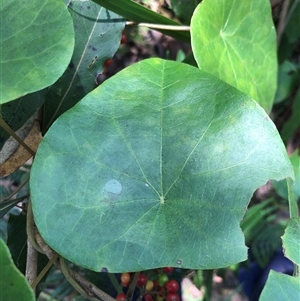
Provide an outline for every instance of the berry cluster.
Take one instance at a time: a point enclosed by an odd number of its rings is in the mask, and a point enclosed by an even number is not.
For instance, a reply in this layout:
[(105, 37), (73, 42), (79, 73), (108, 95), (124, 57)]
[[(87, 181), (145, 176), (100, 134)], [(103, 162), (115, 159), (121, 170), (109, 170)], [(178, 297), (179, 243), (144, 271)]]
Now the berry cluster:
[[(180, 301), (179, 292), (179, 283), (175, 280), (169, 278), (174, 269), (173, 267), (164, 267), (166, 268), (150, 271), (146, 273), (140, 273), (136, 285), (140, 291), (140, 295), (144, 297), (143, 298), (144, 301)], [(132, 280), (132, 276), (128, 273), (123, 273), (121, 276), (121, 284), (124, 289), (129, 286)], [(124, 293), (120, 293), (116, 296), (116, 300), (121, 301), (126, 300), (126, 296)]]

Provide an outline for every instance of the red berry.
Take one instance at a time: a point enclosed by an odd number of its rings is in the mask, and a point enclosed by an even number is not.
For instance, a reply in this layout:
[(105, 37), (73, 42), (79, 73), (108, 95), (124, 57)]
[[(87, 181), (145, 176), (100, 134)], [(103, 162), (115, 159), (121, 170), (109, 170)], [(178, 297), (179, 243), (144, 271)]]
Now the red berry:
[(161, 287), (162, 287), (164, 286), (166, 282), (168, 282), (169, 279), (167, 275), (165, 274), (161, 274), (160, 276), (159, 274), (158, 282)]
[(163, 272), (169, 274), (167, 273), (172, 273), (174, 269), (174, 267), (164, 267), (163, 270)]
[(109, 60), (108, 60), (104, 63), (104, 67), (106, 67), (106, 68), (110, 66), (112, 64), (113, 60), (111, 57)]
[(121, 282), (126, 284), (130, 282), (130, 274), (128, 273), (122, 273), (121, 276)]
[(120, 293), (116, 296), (116, 300), (118, 301), (122, 301), (126, 300), (126, 295), (124, 293)]
[(165, 287), (169, 294), (170, 293), (176, 293), (178, 291), (179, 287), (179, 285), (177, 281), (173, 280), (169, 280), (165, 285)]
[(125, 33), (122, 33), (121, 39), (120, 42), (121, 44), (125, 44), (127, 41), (127, 37)]
[(151, 294), (147, 293), (143, 295), (144, 300), (147, 301), (152, 301), (153, 300), (153, 296)]
[(166, 301), (180, 301), (180, 298), (178, 294), (176, 293), (168, 293), (166, 297)]
[(165, 291), (163, 287), (160, 287), (158, 290), (158, 295), (157, 293), (156, 299), (157, 301), (161, 301), (164, 300), (165, 296)]
[(154, 280), (153, 282), (154, 284), (154, 288), (157, 288), (159, 285), (158, 280)]
[(147, 281), (147, 276), (145, 274), (141, 273), (140, 274), (138, 278), (137, 285), (137, 286), (141, 287), (145, 285)]

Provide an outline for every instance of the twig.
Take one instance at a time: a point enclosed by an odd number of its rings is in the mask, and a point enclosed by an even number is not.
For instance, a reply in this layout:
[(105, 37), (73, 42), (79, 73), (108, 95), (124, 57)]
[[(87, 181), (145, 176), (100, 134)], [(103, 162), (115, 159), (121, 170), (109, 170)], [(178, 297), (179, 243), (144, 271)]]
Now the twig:
[(144, 27), (148, 27), (154, 29), (172, 30), (173, 31), (190, 31), (190, 26), (178, 25), (167, 25), (161, 24), (143, 23), (136, 23), (131, 21), (127, 21), (126, 24), (127, 25), (135, 25)]
[(66, 278), (75, 289), (82, 295), (87, 299), (93, 301), (116, 301), (116, 300), (95, 286), (95, 285), (88, 281), (83, 278), (82, 276), (75, 272), (69, 269), (68, 268), (64, 259), (64, 258), (60, 257), (60, 263), (61, 269)]
[[(59, 257), (60, 261), (56, 264), (62, 271), (66, 278), (75, 289), (82, 295), (87, 299), (93, 301), (117, 301), (109, 295), (98, 288), (93, 284), (83, 278), (80, 274), (69, 269), (68, 268), (65, 261), (63, 257)], [(57, 253), (52, 250), (45, 242), (36, 229), (35, 237), (38, 244), (42, 250), (46, 255), (49, 259), (53, 259), (54, 256), (57, 256)]]
[(123, 291), (121, 286), (117, 280), (115, 274), (109, 273), (108, 272), (108, 276), (114, 287), (118, 293), (122, 293)]
[(36, 286), (41, 280), (52, 266), (57, 259), (58, 259), (59, 255), (57, 254), (55, 254), (52, 258), (52, 260), (51, 258), (43, 269), (31, 284), (31, 288), (34, 289), (35, 289)]
[(1, 200), (0, 202), (3, 202), (10, 199), (11, 198), (17, 193), (29, 182), (29, 178), (27, 179), (15, 190), (9, 195), (6, 197), (2, 199)]
[(33, 156), (35, 155), (35, 152), (21, 139), (20, 138), (10, 127), (2, 118), (1, 116), (0, 118), (0, 126), (9, 134), (21, 145)]
[(286, 24), (286, 17), (288, 9), (290, 2), (290, 0), (285, 0), (284, 2), (283, 0), (282, 8), (280, 13), (279, 22), (277, 28), (277, 48), (278, 50), (281, 41), (282, 35), (284, 31)]
[(134, 275), (132, 282), (130, 285), (128, 290), (126, 296), (127, 301), (131, 301), (132, 299), (133, 294), (136, 287), (137, 283), (140, 273), (141, 272), (136, 272)]
[(34, 221), (33, 217), (31, 201), (29, 200), (27, 207), (27, 213), (26, 220), (27, 218), (26, 228), (28, 239), (28, 240), (31, 244), (38, 252), (43, 253), (44, 253), (40, 246), (36, 241), (36, 234)]
[[(37, 276), (37, 260), (38, 254), (37, 250), (33, 247), (29, 240), (27, 242), (27, 250), (26, 269), (26, 277), (30, 285), (31, 284), (32, 284), (36, 278)], [(34, 287), (33, 290), (35, 291)]]

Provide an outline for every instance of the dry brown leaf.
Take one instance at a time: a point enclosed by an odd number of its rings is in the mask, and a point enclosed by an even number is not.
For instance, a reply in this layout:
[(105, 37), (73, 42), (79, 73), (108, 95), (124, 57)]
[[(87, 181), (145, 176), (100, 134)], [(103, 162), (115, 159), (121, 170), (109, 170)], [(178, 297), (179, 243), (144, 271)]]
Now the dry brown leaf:
[[(33, 156), (25, 149), (20, 144), (17, 149), (11, 152), (10, 156), (0, 165), (0, 176), (3, 177), (7, 176), (15, 171), (22, 166), (26, 162)], [(33, 123), (32, 127), (24, 141), (35, 153), (42, 138), (42, 135), (41, 135), (39, 122), (36, 119)]]

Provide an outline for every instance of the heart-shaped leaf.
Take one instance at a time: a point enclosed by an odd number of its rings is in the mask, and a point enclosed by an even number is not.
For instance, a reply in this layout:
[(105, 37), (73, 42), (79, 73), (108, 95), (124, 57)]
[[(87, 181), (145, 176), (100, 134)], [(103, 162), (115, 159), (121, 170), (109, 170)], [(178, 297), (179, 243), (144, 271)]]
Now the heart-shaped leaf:
[(149, 59), (127, 68), (105, 82), (57, 120), (43, 138), (36, 155), (31, 174), (31, 194), (36, 224), (47, 243), (66, 258), (78, 264), (97, 271), (104, 267), (110, 272), (134, 271), (167, 266), (176, 266), (185, 268), (208, 269), (223, 267), (246, 259), (247, 251), (239, 224), (254, 189), (265, 183), (270, 178), (279, 179), (293, 176), (293, 170), (275, 126), (257, 103), (236, 89), (203, 71), (185, 64), (157, 59)]
[(208, 72), (216, 76), (247, 94), (257, 101), (267, 112), (271, 109), (276, 90), (277, 78), (276, 35), (272, 18), (269, 0), (245, 0), (242, 4), (234, 0), (204, 0), (198, 6), (195, 11), (191, 21), (191, 28), (192, 44), (194, 55), (200, 69)]
[(50, 0), (41, 1), (37, 0), (24, 1), (10, 0), (2, 0), (0, 12), (1, 14), (1, 30), (0, 47), (1, 55), (0, 68), (1, 72), (0, 81), (1, 93), (0, 104), (5, 103), (46, 87), (54, 83), (64, 71), (69, 63), (73, 51), (74, 43), (74, 33), (72, 21), (68, 12), (62, 1)]

